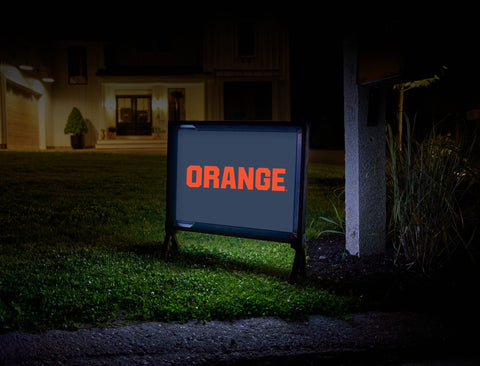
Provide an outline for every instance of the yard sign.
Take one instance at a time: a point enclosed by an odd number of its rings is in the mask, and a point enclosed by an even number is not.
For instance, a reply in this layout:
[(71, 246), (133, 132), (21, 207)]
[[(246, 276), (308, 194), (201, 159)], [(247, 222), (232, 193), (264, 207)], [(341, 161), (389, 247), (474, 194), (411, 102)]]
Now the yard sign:
[(176, 230), (183, 230), (284, 242), (289, 242), (296, 251), (291, 280), (295, 280), (299, 271), (303, 274), (305, 270), (304, 240), (307, 160), (309, 125), (289, 122), (223, 122), (201, 121), (197, 122), (171, 121), (169, 125), (168, 146), (166, 236), (163, 250), (166, 256), (170, 241), (177, 247)]

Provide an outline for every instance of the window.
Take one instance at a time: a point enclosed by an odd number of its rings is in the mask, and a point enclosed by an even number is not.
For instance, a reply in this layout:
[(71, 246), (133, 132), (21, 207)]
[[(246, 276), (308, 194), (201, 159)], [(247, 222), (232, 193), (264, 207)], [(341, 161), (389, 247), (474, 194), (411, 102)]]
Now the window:
[(117, 135), (151, 135), (152, 120), (151, 96), (116, 96), (116, 111)]
[(168, 108), (169, 114), (169, 120), (174, 121), (185, 120), (185, 88), (168, 88), (169, 102)]
[(81, 47), (78, 46), (74, 47), (68, 47), (68, 80), (69, 84), (77, 85), (80, 84), (87, 84), (87, 54), (86, 47)]
[(272, 120), (272, 86), (271, 82), (224, 82), (224, 120)]

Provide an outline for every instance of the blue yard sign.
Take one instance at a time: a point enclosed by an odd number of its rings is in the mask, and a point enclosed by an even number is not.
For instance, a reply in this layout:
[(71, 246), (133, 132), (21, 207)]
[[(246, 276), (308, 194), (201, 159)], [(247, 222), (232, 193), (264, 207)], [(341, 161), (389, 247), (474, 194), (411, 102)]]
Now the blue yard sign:
[(292, 272), (293, 280), (299, 271), (304, 272), (304, 238), (307, 160), (308, 152), (308, 125), (286, 122), (189, 122), (169, 122), (166, 233), (164, 249), (166, 255), (171, 238), (176, 247), (175, 231), (184, 230), (285, 242), (290, 242), (297, 253)]

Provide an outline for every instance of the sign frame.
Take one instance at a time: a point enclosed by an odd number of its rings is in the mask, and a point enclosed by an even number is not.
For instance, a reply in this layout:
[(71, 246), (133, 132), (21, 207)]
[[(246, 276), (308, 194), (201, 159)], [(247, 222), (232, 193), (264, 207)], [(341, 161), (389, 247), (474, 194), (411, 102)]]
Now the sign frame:
[[(246, 121), (169, 121), (168, 132), (167, 161), (166, 217), (165, 222), (165, 238), (162, 250), (162, 257), (167, 258), (171, 242), (172, 250), (178, 250), (178, 242), (176, 236), (176, 231), (191, 231), (210, 234), (239, 237), (269, 241), (290, 243), (295, 252), (295, 258), (293, 263), (290, 283), (296, 282), (298, 275), (305, 276), (306, 269), (305, 248), (305, 225), (307, 186), (309, 140), (309, 123), (302, 122)], [(178, 219), (176, 210), (177, 204), (177, 174), (179, 162), (179, 132), (187, 130), (206, 131), (222, 131), (233, 132), (237, 131), (260, 132), (288, 132), (296, 134), (294, 199), (293, 210), (293, 229), (289, 231), (284, 231), (201, 222), (186, 222)]]

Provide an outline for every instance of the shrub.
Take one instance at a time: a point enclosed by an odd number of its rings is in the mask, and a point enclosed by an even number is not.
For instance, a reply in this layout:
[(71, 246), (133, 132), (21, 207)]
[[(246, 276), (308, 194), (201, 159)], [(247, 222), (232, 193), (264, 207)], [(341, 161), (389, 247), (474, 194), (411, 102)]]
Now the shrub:
[(74, 107), (73, 108), (68, 117), (66, 125), (64, 129), (64, 133), (67, 134), (69, 133), (79, 135), (85, 134), (88, 132), (88, 128), (86, 123), (81, 113), (78, 108)]
[(407, 132), (401, 149), (393, 136), (390, 126), (387, 127), (387, 140), (389, 157), (387, 159), (387, 187), (390, 218), (390, 231), (395, 252), (394, 257), (396, 264), (403, 258), (409, 266), (414, 266), (424, 273), (429, 274), (445, 265), (451, 258), (460, 245), (467, 246), (468, 240), (464, 239), (462, 211), (459, 202), (461, 197), (466, 191), (472, 181), (472, 173), (469, 167), (470, 150), (463, 143), (457, 143), (449, 136), (441, 136), (434, 127), (421, 142), (413, 139), (413, 131), (407, 118)]

